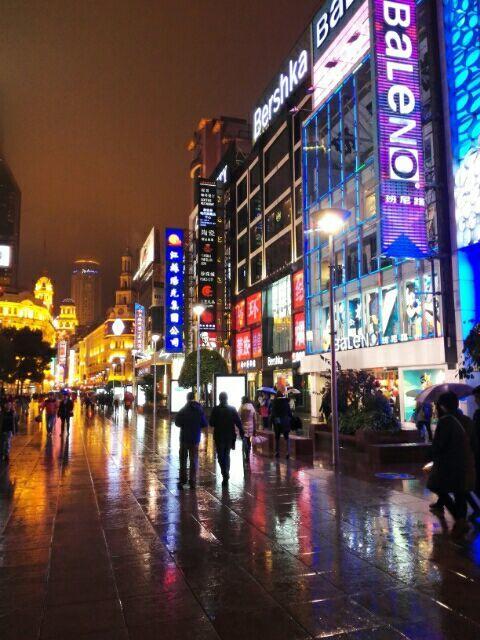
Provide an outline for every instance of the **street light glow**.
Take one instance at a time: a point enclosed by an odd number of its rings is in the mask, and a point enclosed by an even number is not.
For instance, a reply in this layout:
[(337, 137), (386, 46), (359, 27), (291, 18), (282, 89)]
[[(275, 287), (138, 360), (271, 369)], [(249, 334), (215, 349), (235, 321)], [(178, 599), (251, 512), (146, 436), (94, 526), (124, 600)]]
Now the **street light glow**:
[(193, 311), (195, 315), (199, 318), (203, 313), (205, 311), (205, 307), (203, 305), (199, 304), (198, 304), (193, 307)]
[(156, 344), (160, 338), (160, 335), (158, 334), (152, 334), (151, 338), (153, 343)]
[(326, 233), (328, 235), (335, 235), (339, 233), (350, 215), (350, 211), (341, 209), (331, 209), (330, 208), (321, 210), (317, 223), (317, 229), (322, 232)]

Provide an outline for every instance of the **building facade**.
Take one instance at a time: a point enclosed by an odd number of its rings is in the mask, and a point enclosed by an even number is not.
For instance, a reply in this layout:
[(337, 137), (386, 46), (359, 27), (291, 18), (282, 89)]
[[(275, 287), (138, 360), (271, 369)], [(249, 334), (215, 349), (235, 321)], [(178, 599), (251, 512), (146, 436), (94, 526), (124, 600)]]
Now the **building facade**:
[(21, 192), (5, 160), (0, 158), (0, 288), (8, 292), (16, 292), (18, 285), (19, 246), (20, 238), (20, 214)]
[(78, 321), (81, 328), (89, 327), (100, 319), (102, 312), (102, 302), (101, 279), (100, 264), (96, 260), (90, 259), (81, 259), (74, 262), (71, 279), (71, 297), (75, 302)]

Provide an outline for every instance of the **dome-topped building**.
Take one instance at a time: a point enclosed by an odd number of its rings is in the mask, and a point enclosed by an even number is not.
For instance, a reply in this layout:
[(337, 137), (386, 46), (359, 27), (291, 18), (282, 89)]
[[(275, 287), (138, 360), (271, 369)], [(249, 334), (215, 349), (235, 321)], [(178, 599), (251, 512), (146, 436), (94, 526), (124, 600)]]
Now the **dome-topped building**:
[(34, 295), (35, 299), (41, 301), (47, 309), (51, 312), (53, 308), (53, 303), (54, 291), (53, 284), (51, 280), (47, 275), (42, 276), (36, 281), (34, 289)]
[(75, 302), (70, 298), (65, 298), (60, 305), (60, 312), (55, 321), (55, 326), (58, 332), (63, 338), (68, 337), (72, 337), (76, 332), (79, 323), (77, 318)]

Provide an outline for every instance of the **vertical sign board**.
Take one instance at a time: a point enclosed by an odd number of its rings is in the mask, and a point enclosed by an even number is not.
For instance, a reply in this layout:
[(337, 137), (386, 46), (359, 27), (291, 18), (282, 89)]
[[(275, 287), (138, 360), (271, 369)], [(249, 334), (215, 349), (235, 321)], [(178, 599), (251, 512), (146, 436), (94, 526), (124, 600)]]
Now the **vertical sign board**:
[(138, 351), (143, 353), (145, 346), (145, 322), (146, 318), (145, 313), (145, 307), (139, 303), (135, 303), (134, 310), (134, 348)]
[(217, 254), (216, 237), (216, 207), (217, 189), (216, 182), (200, 179), (198, 183), (198, 226), (199, 230), (198, 237), (198, 301), (207, 308), (202, 317), (200, 326), (202, 331), (215, 331), (216, 326), (215, 319), (215, 303)]
[(165, 352), (170, 353), (183, 353), (184, 343), (183, 329), (184, 325), (184, 229), (168, 228), (165, 231), (165, 267), (166, 271), (165, 280)]
[(379, 206), (381, 225), (381, 252), (389, 256), (404, 258), (420, 258), (428, 254), (425, 209), (423, 150), (421, 120), (420, 87), (417, 33), (416, 7), (415, 0), (370, 0), (373, 53), (372, 76), (375, 87), (379, 192)]

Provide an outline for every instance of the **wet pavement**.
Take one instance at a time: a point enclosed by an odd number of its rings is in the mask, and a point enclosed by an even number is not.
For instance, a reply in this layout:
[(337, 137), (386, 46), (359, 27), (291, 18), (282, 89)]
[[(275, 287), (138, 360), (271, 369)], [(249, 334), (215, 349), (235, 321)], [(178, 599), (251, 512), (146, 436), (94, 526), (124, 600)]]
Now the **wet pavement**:
[(49, 442), (43, 429), (32, 420), (14, 440), (10, 465), (0, 466), (0, 639), (115, 640), (162, 638), (170, 640), (299, 640), (314, 638), (397, 640), (401, 639), (480, 639), (480, 530), (473, 530), (463, 544), (454, 543), (438, 519), (428, 512), (429, 496), (422, 479), (392, 482), (375, 478), (373, 473), (350, 475), (347, 468), (335, 475), (321, 459), (313, 465), (254, 456), (250, 471), (244, 473), (239, 442), (233, 454), (230, 487), (224, 489), (214, 460), (211, 434), (202, 440), (198, 491), (178, 490), (178, 429), (160, 419), (154, 429), (149, 417), (126, 420), (122, 413), (116, 423), (101, 416), (89, 420), (77, 414), (69, 440), (56, 433)]

